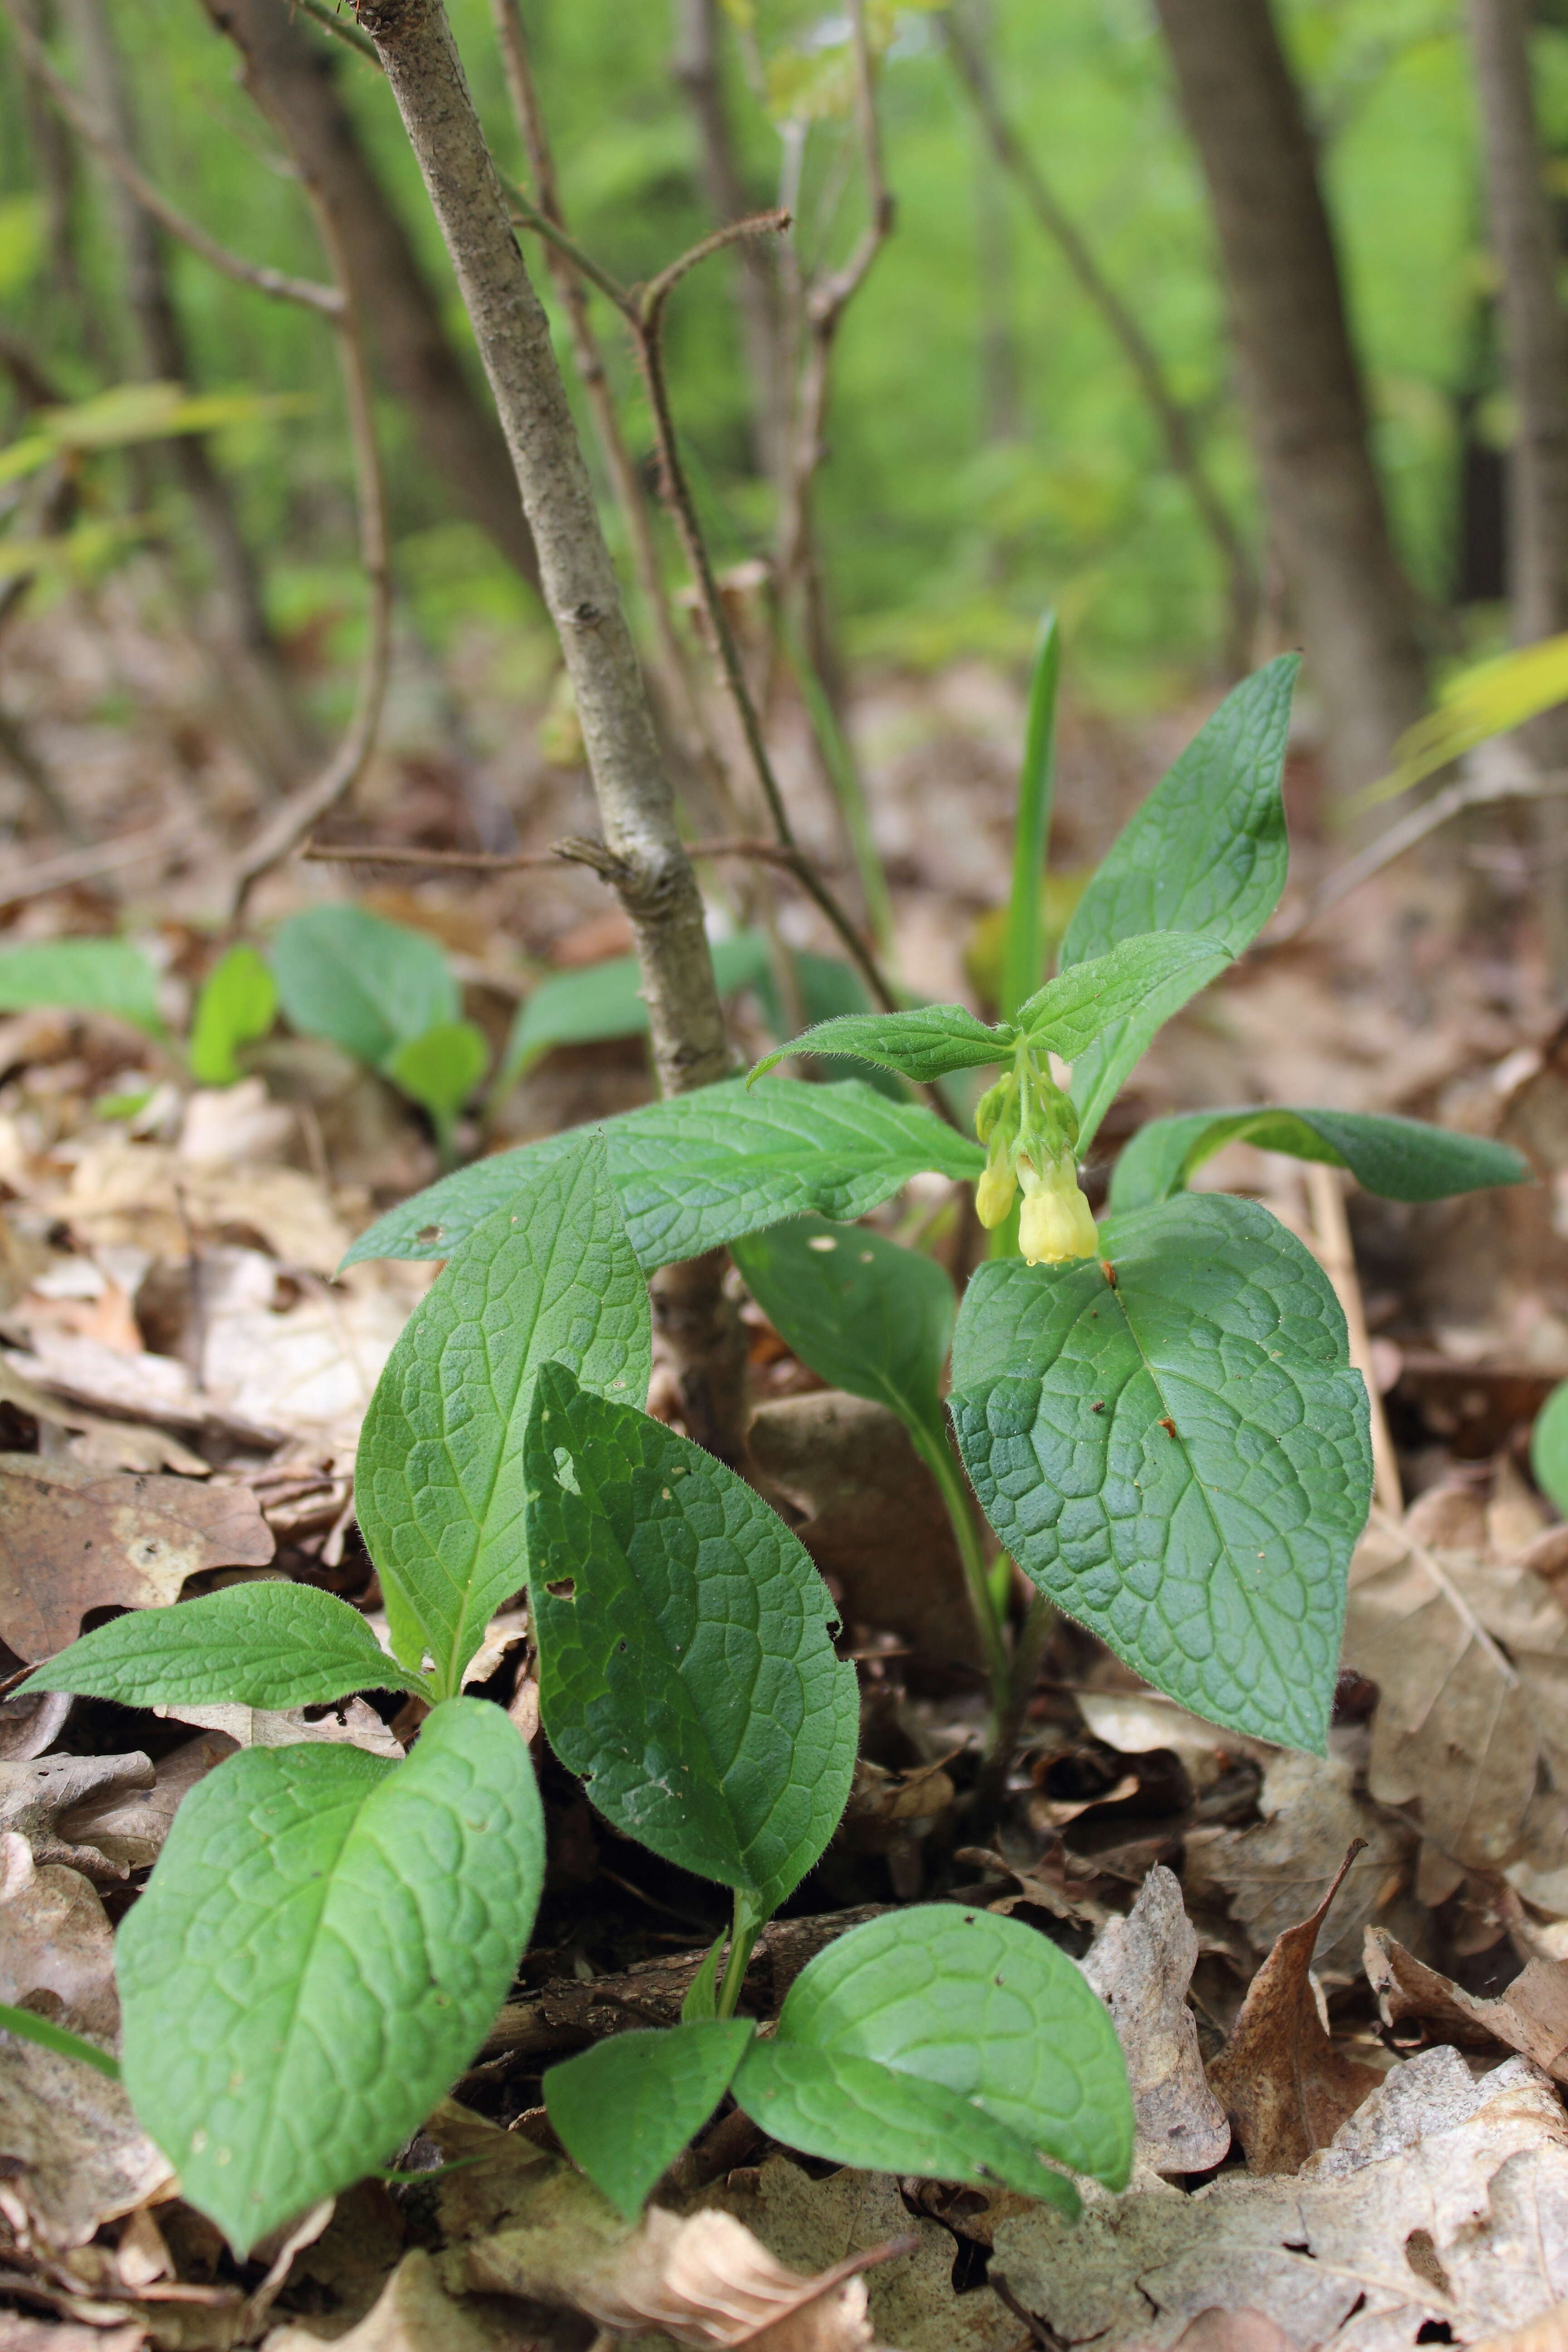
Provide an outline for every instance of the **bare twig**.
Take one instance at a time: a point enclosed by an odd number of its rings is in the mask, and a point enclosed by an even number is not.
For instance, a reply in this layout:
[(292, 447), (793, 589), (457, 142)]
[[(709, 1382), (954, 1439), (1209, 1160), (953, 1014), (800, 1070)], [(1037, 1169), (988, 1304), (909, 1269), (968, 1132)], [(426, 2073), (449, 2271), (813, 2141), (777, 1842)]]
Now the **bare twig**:
[(175, 845), (181, 828), (175, 822), (166, 822), (139, 832), (70, 851), (8, 874), (0, 882), (0, 905), (13, 907), (61, 889), (111, 875), (162, 856)]
[[(552, 869), (563, 861), (587, 864), (614, 872), (617, 863), (604, 845), (565, 839), (543, 852), (475, 853), (397, 846), (308, 844), (300, 855), (310, 862), (374, 864), (479, 873)], [(797, 853), (766, 839), (737, 837), (698, 841), (688, 845), (688, 855), (693, 859), (739, 858), (770, 863), (793, 872)]]
[(319, 233), (333, 269), (342, 304), (335, 320), (354, 465), (361, 563), (371, 592), (367, 635), (352, 716), (335, 754), (318, 776), (283, 802), (232, 866), (226, 883), (230, 912), (237, 916), (258, 878), (289, 855), (304, 835), (353, 788), (372, 755), (379, 730), (390, 667), (393, 586), (384, 485), (374, 429), (372, 386), (362, 332), (336, 226), (327, 207), (312, 200)]
[(1058, 247), (1078, 284), (1120, 346), (1163, 437), (1172, 468), (1187, 486), (1191, 499), (1226, 567), (1231, 615), (1229, 656), (1233, 667), (1246, 667), (1257, 620), (1258, 588), (1255, 567), (1234, 520), (1210, 478), (1199, 448), (1193, 416), (1173, 390), (1161, 360), (1131, 309), (1105, 275), (1081, 231), (1063, 207), (1016, 132), (1000, 102), (988, 63), (956, 11), (949, 9), (942, 19), (951, 58), (996, 162), (1010, 174), (1040, 227)]
[(342, 315), (345, 300), (341, 289), (300, 279), (262, 265), (252, 264), (223, 246), (170, 202), (148, 181), (101, 121), (55, 68), (44, 47), (13, 0), (1, 0), (28, 69), (79, 139), (93, 151), (142, 206), (165, 230), (225, 275), (271, 298), (291, 302), (334, 320)]
[(1462, 777), (1394, 823), (1363, 849), (1330, 874), (1304, 907), (1275, 926), (1260, 944), (1265, 948), (1281, 946), (1298, 939), (1329, 909), (1458, 815), (1468, 810), (1510, 802), (1557, 798), (1568, 793), (1568, 772), (1552, 772), (1531, 778)]

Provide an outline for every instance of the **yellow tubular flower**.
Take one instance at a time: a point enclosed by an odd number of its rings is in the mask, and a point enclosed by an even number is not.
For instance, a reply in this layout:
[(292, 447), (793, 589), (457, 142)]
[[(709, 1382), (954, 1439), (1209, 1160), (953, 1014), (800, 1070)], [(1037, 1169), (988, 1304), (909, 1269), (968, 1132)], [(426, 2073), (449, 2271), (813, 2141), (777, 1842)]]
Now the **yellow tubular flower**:
[(1076, 1171), (1070, 1159), (1058, 1162), (1042, 1177), (1024, 1160), (1018, 1169), (1026, 1195), (1020, 1217), (1019, 1237), (1022, 1253), (1028, 1264), (1055, 1264), (1095, 1256), (1098, 1251), (1098, 1235), (1094, 1217), (1077, 1181)]
[(1017, 1188), (1016, 1176), (1010, 1160), (1005, 1155), (989, 1160), (976, 1185), (976, 1209), (982, 1224), (989, 1229), (1000, 1225), (1009, 1214)]

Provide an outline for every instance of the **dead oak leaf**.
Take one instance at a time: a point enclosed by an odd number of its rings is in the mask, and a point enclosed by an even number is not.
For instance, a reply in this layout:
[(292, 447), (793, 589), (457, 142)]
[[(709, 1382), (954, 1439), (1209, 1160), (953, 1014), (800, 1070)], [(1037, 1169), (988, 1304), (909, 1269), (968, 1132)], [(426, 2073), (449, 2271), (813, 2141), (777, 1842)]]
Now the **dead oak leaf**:
[(1310, 1974), (1318, 1934), (1358, 1849), (1352, 1846), (1315, 1911), (1279, 1936), (1250, 1985), (1226, 2046), (1208, 2069), (1209, 2085), (1230, 2116), (1253, 2175), (1294, 2173), (1316, 2149), (1328, 2146), (1339, 2127), (1382, 2081), (1381, 2072), (1335, 2050), (1318, 2009)]
[(1559, 2083), (1568, 2084), (1568, 1963), (1534, 1958), (1497, 1999), (1479, 1999), (1417, 1959), (1384, 1931), (1367, 1929), (1364, 1964), (1384, 2023), (1392, 2027), (1411, 2017), (1432, 2024), (1440, 2039), (1468, 2046), (1504, 2045), (1531, 2060)]
[(1157, 2173), (1200, 2173), (1221, 2163), (1229, 2148), (1231, 2132), (1224, 2109), (1205, 2078), (1195, 2020), (1184, 1999), (1198, 1956), (1198, 1938), (1184, 1911), (1180, 1884), (1169, 1869), (1159, 1864), (1148, 1873), (1129, 1916), (1110, 1919), (1079, 1965), (1089, 1984), (1110, 2009), (1126, 2061), (1136, 2123), (1136, 2160)]
[(418, 2247), (403, 2257), (370, 2312), (346, 2333), (327, 2338), (298, 2322), (274, 2328), (264, 2339), (263, 2352), (322, 2352), (330, 2341), (338, 2352), (545, 2352), (539, 2330), (523, 2317), (514, 2320), (492, 2301), (479, 2310), (454, 2298), (444, 2290), (429, 2253)]
[(1436, 1549), (1376, 1512), (1352, 1561), (1344, 1660), (1380, 1687), (1368, 1774), (1369, 1793), (1386, 1806), (1416, 1807), (1426, 1836), (1458, 1867), (1500, 1870), (1514, 1859), (1542, 1762), (1559, 1789), (1568, 1791), (1568, 1613), (1537, 1574), (1522, 1565), (1488, 1565), (1478, 1554)]
[(188, 1576), (207, 1569), (264, 1565), (273, 1558), (274, 1539), (250, 1488), (223, 1480), (205, 1483), (153, 1475), (100, 1472), (68, 1458), (0, 1454), (0, 1638), (28, 1663), (48, 1657), (75, 1639), (87, 1612), (107, 1606), (143, 1607), (173, 1603)]

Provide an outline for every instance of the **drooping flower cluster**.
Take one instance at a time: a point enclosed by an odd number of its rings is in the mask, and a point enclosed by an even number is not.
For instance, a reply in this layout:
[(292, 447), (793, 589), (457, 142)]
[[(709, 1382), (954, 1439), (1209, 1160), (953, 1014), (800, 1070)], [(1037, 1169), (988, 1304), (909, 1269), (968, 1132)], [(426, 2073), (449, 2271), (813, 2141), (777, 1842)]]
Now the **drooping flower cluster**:
[(1020, 1250), (1029, 1264), (1053, 1264), (1094, 1256), (1099, 1241), (1093, 1214), (1079, 1185), (1075, 1154), (1079, 1121), (1071, 1101), (1026, 1048), (1022, 1048), (1013, 1068), (984, 1095), (976, 1109), (976, 1129), (989, 1155), (976, 1189), (976, 1210), (984, 1225), (995, 1228), (1007, 1217), (1019, 1188), (1024, 1195), (1019, 1223)]

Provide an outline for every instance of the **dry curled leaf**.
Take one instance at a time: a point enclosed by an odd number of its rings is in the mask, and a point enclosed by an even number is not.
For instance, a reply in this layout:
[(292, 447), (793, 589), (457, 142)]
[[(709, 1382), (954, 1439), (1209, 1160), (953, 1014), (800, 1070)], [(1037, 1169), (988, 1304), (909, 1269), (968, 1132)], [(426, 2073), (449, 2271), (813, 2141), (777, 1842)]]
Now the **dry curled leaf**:
[(1560, 2083), (1568, 2083), (1568, 1963), (1533, 1958), (1498, 1999), (1479, 1999), (1414, 1957), (1384, 1930), (1367, 1929), (1364, 1964), (1384, 2023), (1391, 2027), (1414, 2017), (1435, 2027), (1435, 2038), (1477, 2047), (1500, 2044), (1528, 2058)]
[(303, 1708), (265, 1710), (233, 1703), (154, 1707), (155, 1715), (200, 1727), (228, 1740), (237, 1748), (289, 1746), (307, 1741), (351, 1744), (394, 1761), (401, 1760), (405, 1750), (369, 1703), (356, 1696), (310, 1714)]
[(1205, 2171), (1223, 2161), (1231, 2141), (1226, 2113), (1205, 2079), (1195, 2020), (1184, 1999), (1198, 1956), (1198, 1939), (1184, 1910), (1180, 1885), (1171, 1871), (1158, 1864), (1146, 1876), (1130, 1915), (1109, 1920), (1080, 1965), (1087, 1979), (1110, 2009), (1128, 2066), (1136, 2123), (1136, 2160), (1158, 2174)]
[(1344, 1759), (1289, 1751), (1273, 1756), (1258, 1799), (1264, 1821), (1247, 1831), (1198, 1832), (1188, 1838), (1184, 1883), (1189, 1906), (1203, 1895), (1220, 1894), (1258, 1952), (1268, 1951), (1279, 1935), (1311, 1909), (1353, 1842), (1365, 1841), (1335, 1897), (1317, 1942), (1319, 1969), (1350, 1978), (1359, 1974), (1363, 1927), (1396, 1893), (1416, 1840), (1356, 1794), (1354, 1767)]
[(1318, 1934), (1357, 1851), (1352, 1846), (1315, 1911), (1280, 1935), (1251, 1983), (1223, 2052), (1209, 2065), (1210, 2087), (1227, 2111), (1253, 2175), (1294, 2173), (1316, 2149), (1328, 2146), (1339, 2127), (1382, 2081), (1381, 2072), (1336, 2050), (1319, 2011), (1310, 1974)]
[(204, 1570), (267, 1564), (273, 1556), (274, 1541), (250, 1489), (230, 1481), (202, 1483), (164, 1475), (100, 1472), (68, 1458), (0, 1454), (0, 1638), (28, 1663), (47, 1658), (76, 1639), (85, 1612), (108, 1606), (142, 1607), (172, 1604), (188, 1577)]
[(61, 1820), (85, 1804), (127, 1791), (150, 1790), (155, 1783), (154, 1769), (147, 1756), (138, 1751), (125, 1756), (79, 1758), (52, 1756), (15, 1762), (0, 1762), (0, 1833), (16, 1832), (26, 1841), (39, 1864), (62, 1863), (95, 1877), (121, 1877), (124, 1872), (109, 1862), (86, 1841), (79, 1845), (60, 1828)]
[(1094, 2352), (1165, 2352), (1203, 2313), (1253, 2311), (1280, 2328), (1299, 2352), (1405, 2352), (1431, 2340), (1465, 2343), (1535, 2320), (1568, 2294), (1568, 2123), (1555, 2092), (1522, 2060), (1511, 2059), (1478, 2082), (1454, 2050), (1436, 2047), (1395, 2070), (1295, 2179), (1226, 2174), (1191, 2197), (1163, 2184), (1143, 2183), (1117, 2198), (1092, 2190), (1077, 2227), (1040, 2207), (998, 2224), (991, 2272), (1065, 2344), (1094, 2345)]
[(191, 1788), (235, 1749), (236, 1742), (221, 1731), (209, 1730), (197, 1739), (187, 1741), (157, 1762), (153, 1786), (95, 1796), (58, 1816), (58, 1834), (75, 1846), (92, 1849), (108, 1862), (129, 1870), (146, 1867), (156, 1862), (179, 1804)]
[(0, 1835), (0, 2001), (15, 2007), (33, 2008), (101, 2045), (117, 2045), (120, 2007), (114, 1983), (112, 1930), (96, 1889), (83, 1874), (59, 1864), (37, 1865), (26, 1841), (13, 1832)]
[(339, 2352), (533, 2352), (540, 2341), (537, 2331), (521, 2319), (512, 2326), (498, 2305), (488, 2302), (480, 2311), (450, 2296), (442, 2286), (429, 2253), (417, 2247), (400, 2261), (371, 2311), (347, 2333), (327, 2337), (297, 2322), (275, 2328), (264, 2338), (263, 2352), (321, 2352), (330, 2341)]

